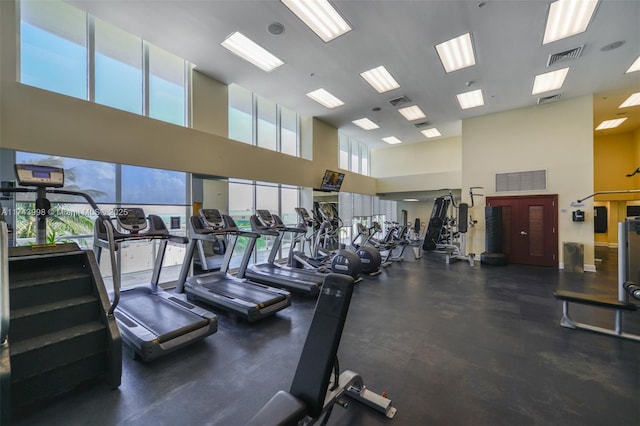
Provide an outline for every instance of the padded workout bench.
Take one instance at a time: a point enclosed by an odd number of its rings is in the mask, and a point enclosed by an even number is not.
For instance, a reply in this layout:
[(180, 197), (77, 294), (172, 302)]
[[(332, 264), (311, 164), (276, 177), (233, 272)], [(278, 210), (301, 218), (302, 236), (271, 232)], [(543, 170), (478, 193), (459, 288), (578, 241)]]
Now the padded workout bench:
[[(563, 302), (563, 315), (560, 324), (564, 327), (574, 329), (583, 329), (599, 333), (640, 341), (640, 336), (633, 334), (622, 332), (622, 311), (630, 312), (638, 310), (638, 306), (633, 303), (601, 296), (590, 295), (569, 291), (561, 290), (557, 290), (552, 293), (555, 298)], [(614, 330), (601, 327), (582, 323), (572, 320), (569, 313), (569, 303), (577, 303), (602, 308), (616, 310)], [(627, 281), (624, 286), (628, 293), (636, 297), (638, 285)]]
[(396, 412), (389, 399), (366, 389), (360, 375), (347, 369), (338, 376), (336, 356), (353, 290), (354, 282), (352, 277), (340, 274), (331, 273), (326, 276), (315, 310), (290, 391), (278, 391), (264, 407), (248, 422), (248, 426), (293, 425), (303, 424), (308, 425), (314, 423), (324, 416), (324, 425), (336, 403), (346, 409), (349, 403), (341, 397), (347, 396), (380, 412), (389, 418), (393, 418)]

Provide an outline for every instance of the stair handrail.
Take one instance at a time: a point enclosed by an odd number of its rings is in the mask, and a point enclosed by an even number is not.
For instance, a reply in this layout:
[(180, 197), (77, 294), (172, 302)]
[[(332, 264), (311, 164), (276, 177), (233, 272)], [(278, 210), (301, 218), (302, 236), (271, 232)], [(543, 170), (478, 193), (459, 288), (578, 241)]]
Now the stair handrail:
[(8, 336), (10, 316), (9, 287), (8, 260), (8, 228), (6, 222), (0, 220), (0, 346), (4, 345), (7, 340)]

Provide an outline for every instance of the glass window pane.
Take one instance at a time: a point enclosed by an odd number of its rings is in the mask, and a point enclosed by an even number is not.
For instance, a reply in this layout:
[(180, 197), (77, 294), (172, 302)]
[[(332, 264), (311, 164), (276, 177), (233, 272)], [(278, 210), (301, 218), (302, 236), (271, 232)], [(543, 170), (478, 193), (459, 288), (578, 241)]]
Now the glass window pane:
[(361, 161), (361, 170), (360, 172), (364, 175), (369, 175), (369, 153), (368, 146), (364, 144), (361, 144), (360, 149), (361, 155), (360, 153)]
[(348, 138), (343, 135), (339, 135), (339, 167), (345, 170), (349, 170), (349, 145)]
[(251, 144), (253, 143), (253, 127), (252, 118), (253, 114), (252, 101), (252, 92), (241, 87), (235, 84), (231, 84), (228, 89), (229, 103), (229, 114), (228, 135), (229, 139)]
[(179, 125), (185, 125), (185, 102), (186, 98), (185, 77), (185, 65), (184, 60), (172, 54), (153, 45), (149, 45), (149, 116), (164, 121)]
[(186, 173), (167, 170), (125, 165), (121, 168), (122, 195), (121, 196), (123, 204), (153, 204), (160, 205), (165, 204), (182, 205), (186, 205)]
[(137, 114), (142, 114), (143, 97), (142, 50), (142, 40), (130, 34), (99, 19), (95, 19), (95, 102)]
[(257, 105), (257, 145), (260, 147), (272, 150), (277, 150), (276, 119), (276, 104), (273, 102), (258, 96)]
[(285, 224), (290, 225), (294, 225), (298, 223), (298, 217), (295, 208), (299, 206), (299, 202), (298, 197), (299, 190), (296, 188), (287, 188), (283, 187), (281, 190), (281, 218)]
[(298, 117), (295, 112), (283, 107), (280, 108), (281, 114), (281, 152), (289, 155), (296, 156), (298, 155)]
[(19, 3), (21, 8), (20, 37), (20, 79), (22, 83), (70, 96), (87, 100), (87, 50), (86, 15), (83, 11), (64, 3), (58, 1), (42, 2), (23, 2)]
[(279, 214), (279, 203), (278, 199), (279, 191), (277, 186), (266, 186), (256, 185), (256, 209), (265, 209), (270, 211), (275, 214)]
[(360, 173), (360, 169), (359, 152), (358, 142), (354, 140), (350, 140), (351, 163), (351, 171), (356, 173)]
[(229, 214), (241, 229), (251, 229), (249, 221), (250, 216), (254, 213), (253, 196), (253, 185), (233, 183), (229, 183)]

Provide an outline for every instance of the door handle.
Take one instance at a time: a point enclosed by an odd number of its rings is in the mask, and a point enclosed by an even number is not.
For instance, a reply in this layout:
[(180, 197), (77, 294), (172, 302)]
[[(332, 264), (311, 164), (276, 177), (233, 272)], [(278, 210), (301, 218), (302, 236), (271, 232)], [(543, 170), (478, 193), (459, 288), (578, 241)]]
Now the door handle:
[(522, 230), (521, 229), (520, 234), (524, 236), (528, 235), (528, 233), (526, 231)]

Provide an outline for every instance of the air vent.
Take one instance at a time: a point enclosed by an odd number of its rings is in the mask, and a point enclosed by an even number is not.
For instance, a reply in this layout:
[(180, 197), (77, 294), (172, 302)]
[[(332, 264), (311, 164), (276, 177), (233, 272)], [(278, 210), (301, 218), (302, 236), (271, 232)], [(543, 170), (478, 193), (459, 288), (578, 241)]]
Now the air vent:
[(405, 96), (401, 96), (401, 97), (389, 100), (388, 102), (391, 106), (396, 107), (398, 107), (407, 104), (411, 102), (410, 99)]
[(548, 67), (555, 63), (562, 61), (574, 59), (578, 58), (581, 54), (581, 53), (585, 45), (581, 45), (581, 46), (571, 49), (553, 54), (549, 55), (547, 66)]
[(561, 94), (555, 94), (557, 95), (553, 95), (545, 97), (538, 98), (537, 104), (543, 104), (559, 100), (561, 96)]
[(546, 190), (546, 170), (537, 170), (535, 171), (531, 171), (507, 173), (495, 174), (496, 192), (524, 191), (541, 190)]
[(417, 123), (414, 124), (416, 128), (421, 128), (426, 127), (431, 125), (431, 122), (429, 121), (426, 121)]

